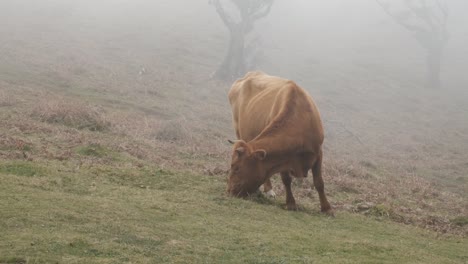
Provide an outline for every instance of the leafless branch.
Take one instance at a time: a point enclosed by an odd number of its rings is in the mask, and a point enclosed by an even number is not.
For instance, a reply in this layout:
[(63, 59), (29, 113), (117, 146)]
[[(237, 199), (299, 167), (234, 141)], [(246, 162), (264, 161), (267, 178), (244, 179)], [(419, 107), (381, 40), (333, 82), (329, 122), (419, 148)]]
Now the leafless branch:
[(412, 25), (408, 23), (407, 23), (401, 19), (400, 19), (394, 14), (389, 10), (388, 6), (383, 3), (379, 0), (376, 0), (377, 3), (381, 6), (384, 11), (398, 23), (402, 26), (411, 31), (417, 31), (422, 32), (427, 30), (424, 28)]
[(440, 2), (442, 1), (437, 0), (436, 3), (438, 7), (441, 12), (442, 16), (442, 24), (445, 28), (447, 20), (449, 11), (448, 9), (448, 5), (446, 1)]
[(273, 4), (273, 0), (270, 0), (266, 2), (263, 2), (262, 6), (261, 6), (256, 10), (258, 10), (256, 14), (252, 14), (252, 20), (257, 20), (264, 17), (269, 14), (270, 11)]
[(427, 25), (427, 28), (425, 27), (412, 24), (406, 22), (406, 16), (404, 17), (399, 16), (390, 11), (389, 6), (385, 4), (380, 0), (376, 0), (376, 1), (388, 15), (394, 19), (394, 21), (413, 33), (415, 37), (421, 44), (425, 45), (424, 43), (427, 39), (430, 34), (441, 34), (442, 39), (446, 38), (447, 31), (446, 28), (446, 23), (448, 15), (448, 7), (445, 1), (443, 3), (439, 0), (436, 1), (437, 7), (440, 11), (442, 15), (440, 18), (435, 11), (430, 8), (425, 0), (420, 0), (418, 6), (416, 6), (409, 1), (405, 1), (407, 7), (411, 15), (419, 19), (423, 24)]
[(235, 22), (234, 21), (226, 12), (223, 6), (221, 5), (220, 0), (211, 0), (209, 3), (215, 6), (215, 8), (218, 14), (221, 18), (225, 24), (229, 29), (233, 28), (235, 26)]
[(432, 31), (435, 31), (436, 29), (434, 22), (433, 23), (434, 16), (432, 16), (430, 8), (427, 6), (427, 2), (424, 0), (419, 0), (420, 6), (414, 6), (409, 2), (411, 1), (405, 1), (406, 5), (411, 12), (417, 17), (420, 19), (432, 29)]

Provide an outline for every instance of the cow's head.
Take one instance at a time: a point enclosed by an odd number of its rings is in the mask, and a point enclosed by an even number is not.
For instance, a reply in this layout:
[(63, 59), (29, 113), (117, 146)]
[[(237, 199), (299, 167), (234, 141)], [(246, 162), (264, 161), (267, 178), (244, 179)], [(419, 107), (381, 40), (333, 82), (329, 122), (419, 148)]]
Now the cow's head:
[(227, 190), (230, 195), (243, 197), (253, 193), (258, 189), (263, 182), (266, 176), (266, 172), (264, 166), (263, 161), (266, 157), (266, 151), (262, 149), (254, 150), (243, 140), (234, 141), (230, 141), (233, 145), (231, 167), (228, 180), (228, 185)]

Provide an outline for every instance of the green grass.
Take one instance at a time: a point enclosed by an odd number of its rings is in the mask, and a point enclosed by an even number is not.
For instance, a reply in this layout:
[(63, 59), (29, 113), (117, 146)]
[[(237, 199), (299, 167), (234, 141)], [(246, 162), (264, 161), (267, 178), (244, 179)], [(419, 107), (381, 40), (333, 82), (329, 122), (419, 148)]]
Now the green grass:
[(76, 150), (77, 153), (81, 155), (87, 156), (100, 157), (104, 157), (108, 155), (110, 153), (109, 150), (98, 144), (90, 144), (90, 145), (78, 147)]
[[(0, 263), (239, 263), (462, 263), (468, 261), (467, 239), (453, 236), (438, 237), (433, 233), (413, 227), (337, 211), (337, 218), (328, 218), (318, 212), (318, 201), (305, 205), (302, 211), (292, 212), (282, 209), (284, 196), (272, 201), (261, 196), (245, 200), (224, 196), (225, 180), (221, 177), (198, 175), (187, 172), (170, 171), (148, 166), (139, 168), (123, 164), (87, 166), (75, 171), (67, 169), (72, 165), (66, 162), (48, 161), (48, 174), (43, 177), (22, 177), (31, 173), (0, 169), (0, 235)], [(28, 168), (40, 168), (40, 164), (31, 163)], [(0, 168), (10, 167), (2, 164)]]
[(44, 175), (45, 171), (43, 167), (33, 163), (21, 161), (16, 161), (18, 162), (7, 162), (9, 163), (0, 164), (0, 173), (5, 174), (10, 174), (20, 176), (24, 176), (28, 177), (39, 176)]
[(468, 217), (458, 217), (454, 219), (451, 222), (455, 224), (456, 225), (463, 226), (468, 225)]

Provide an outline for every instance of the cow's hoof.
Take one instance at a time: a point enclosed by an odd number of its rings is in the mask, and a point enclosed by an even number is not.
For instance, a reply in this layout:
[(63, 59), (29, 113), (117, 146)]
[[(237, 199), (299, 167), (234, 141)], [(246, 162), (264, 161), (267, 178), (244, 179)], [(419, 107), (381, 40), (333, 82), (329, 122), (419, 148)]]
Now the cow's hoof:
[(276, 194), (273, 190), (269, 190), (269, 191), (265, 193), (266, 196), (270, 198), (276, 198)]

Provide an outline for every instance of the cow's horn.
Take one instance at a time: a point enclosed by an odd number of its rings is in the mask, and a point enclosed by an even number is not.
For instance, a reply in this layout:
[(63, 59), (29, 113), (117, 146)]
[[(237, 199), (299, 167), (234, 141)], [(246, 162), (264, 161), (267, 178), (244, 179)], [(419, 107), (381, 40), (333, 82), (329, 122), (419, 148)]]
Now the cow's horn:
[(234, 144), (242, 140), (229, 140), (227, 141), (231, 144)]

